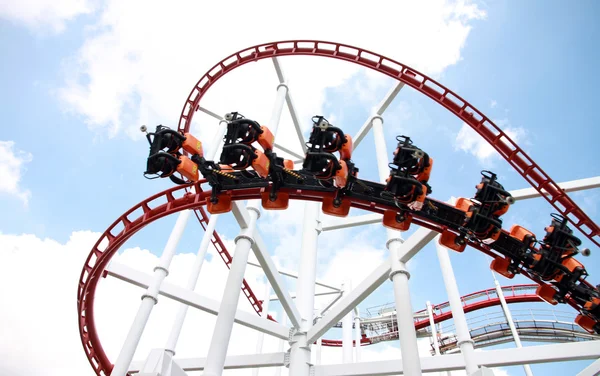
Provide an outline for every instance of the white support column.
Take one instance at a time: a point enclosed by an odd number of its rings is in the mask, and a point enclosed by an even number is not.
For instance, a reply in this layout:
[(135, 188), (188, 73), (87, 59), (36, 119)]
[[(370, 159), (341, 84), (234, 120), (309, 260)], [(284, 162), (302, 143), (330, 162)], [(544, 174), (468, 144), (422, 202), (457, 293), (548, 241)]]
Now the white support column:
[[(215, 230), (219, 214), (211, 215), (193, 265), (187, 280), (186, 288), (194, 291), (199, 277), (206, 254)], [(189, 306), (184, 304), (179, 307), (168, 339), (165, 348), (173, 357), (175, 354), (176, 345), (186, 317)], [(217, 158), (223, 146), (223, 136), (227, 127), (227, 122), (221, 119), (212, 142), (213, 148), (207, 156), (208, 160), (213, 160)], [(207, 110), (202, 110), (212, 116), (217, 115)]]
[[(492, 272), (494, 278), (496, 291), (500, 301), (505, 317), (511, 331), (515, 344), (517, 348), (522, 348), (522, 346), (519, 335), (515, 327), (512, 317), (511, 313), (507, 304), (500, 284), (496, 279), (493, 270)], [(526, 376), (533, 376), (531, 368), (528, 364), (524, 364), (523, 366)]]
[(220, 376), (223, 370), (234, 321), (235, 314), (237, 309), (243, 279), (251, 247), (254, 241), (252, 236), (254, 232), (257, 220), (260, 215), (260, 212), (258, 200), (253, 200), (248, 203), (247, 208), (249, 212), (250, 221), (248, 227), (240, 232), (240, 233), (235, 239), (236, 247), (226, 284), (218, 315), (214, 329), (207, 357), (207, 362), (204, 374), (206, 376)]
[[(403, 243), (400, 232), (388, 229), (387, 234), (388, 241), (386, 245), (390, 253), (391, 270), (389, 276), (394, 286), (395, 304), (400, 346), (405, 375), (410, 376), (421, 376), (421, 370), (420, 362), (415, 360), (419, 358), (417, 339), (414, 327), (414, 320), (409, 288), (408, 282), (410, 275), (406, 267), (405, 263), (400, 260), (399, 250)], [(389, 169), (388, 165), (389, 161), (383, 128), (383, 119), (378, 114), (372, 118), (372, 128), (374, 136), (380, 183), (385, 181), (389, 175)]]
[[(282, 325), (287, 326), (287, 317), (285, 313), (286, 312), (282, 312), (282, 316), (280, 321)], [(283, 352), (284, 348), (284, 340), (279, 340), (278, 348), (278, 352)], [(282, 367), (277, 367), (276, 371), (275, 372), (275, 376), (281, 376)]]
[[(194, 291), (196, 286), (201, 269), (216, 225), (216, 214), (215, 216), (211, 216), (201, 243), (186, 285), (187, 289)], [(175, 354), (175, 350), (180, 333), (182, 329), (189, 306), (183, 303), (179, 308), (168, 339), (165, 348), (173, 357)]]
[(432, 307), (429, 301), (427, 301), (426, 304), (430, 325), (432, 336), (433, 343), (434, 347), (435, 355), (440, 355), (439, 344), (437, 336), (436, 326), (435, 325)]
[(357, 306), (354, 311), (355, 314), (354, 319), (355, 342), (355, 361), (356, 363), (360, 362), (361, 339), (361, 325), (360, 312)]
[[(353, 319), (352, 314), (354, 313), (350, 310), (344, 317), (342, 321), (342, 339), (343, 359), (343, 363), (352, 363), (353, 361), (352, 331)], [(346, 279), (343, 286), (344, 292), (344, 297), (351, 293), (352, 288), (351, 281)]]
[(190, 215), (190, 210), (185, 210), (179, 214), (173, 230), (170, 235), (158, 265), (154, 269), (154, 276), (151, 284), (143, 295), (138, 312), (133, 322), (116, 362), (111, 374), (113, 376), (125, 376), (132, 360), (149, 317), (154, 306), (157, 302), (158, 292), (164, 279), (168, 274), (169, 267)]
[(311, 355), (310, 344), (307, 340), (307, 332), (312, 326), (313, 321), (317, 255), (318, 229), (319, 204), (315, 202), (306, 202), (305, 205), (303, 229), (303, 237), (301, 247), (301, 255), (299, 272), (299, 276), (297, 284), (297, 302), (301, 317), (301, 324), (300, 329), (293, 335), (291, 346), (289, 376), (308, 376), (310, 369)]
[[(269, 284), (267, 280), (266, 283), (262, 308), (263, 309), (261, 315), (264, 319), (268, 319), (268, 313), (269, 307), (271, 286)], [(261, 354), (263, 349), (264, 333), (259, 332), (256, 345), (256, 354)], [(258, 376), (259, 372), (259, 368), (254, 368), (252, 372), (254, 376)]]
[(451, 263), (448, 251), (445, 247), (441, 246), (438, 239), (436, 242), (437, 253), (443, 278), (447, 293), (450, 306), (453, 316), (458, 344), (465, 361), (466, 369), (468, 375), (474, 373), (479, 369), (476, 360), (474, 352), (474, 343), (470, 336), (468, 326), (462, 305), (461, 298)]
[(595, 376), (600, 375), (600, 359), (598, 359), (591, 364), (579, 373), (578, 372), (577, 376)]

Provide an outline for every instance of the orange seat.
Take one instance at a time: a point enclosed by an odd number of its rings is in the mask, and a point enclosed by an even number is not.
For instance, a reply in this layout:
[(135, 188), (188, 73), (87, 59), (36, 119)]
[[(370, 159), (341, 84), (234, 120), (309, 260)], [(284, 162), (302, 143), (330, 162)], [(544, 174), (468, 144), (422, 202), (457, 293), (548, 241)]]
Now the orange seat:
[(530, 231), (521, 226), (517, 225), (513, 225), (510, 230), (510, 236), (517, 239), (521, 241), (524, 241), (525, 236), (529, 235), (535, 238), (535, 235)]
[(333, 216), (344, 217), (348, 215), (350, 208), (350, 201), (348, 200), (342, 199), (339, 207), (334, 206), (334, 197), (324, 197), (322, 203), (322, 209), (323, 213), (328, 214)]
[(597, 322), (593, 319), (590, 317), (585, 315), (579, 314), (575, 319), (575, 323), (591, 334), (595, 334), (594, 326), (595, 326)]
[(198, 167), (191, 159), (183, 155), (179, 156), (180, 163), (177, 166), (177, 171), (183, 175), (187, 179), (195, 182), (199, 180), (199, 176)]
[(274, 145), (274, 136), (270, 130), (270, 129), (265, 126), (260, 127), (263, 132), (263, 133), (258, 136), (258, 142), (265, 151), (268, 150), (272, 150)]
[(218, 202), (213, 204), (210, 200), (210, 196), (206, 198), (207, 208), (208, 212), (212, 214), (221, 214), (226, 213), (232, 210), (232, 199), (230, 194), (223, 193), (218, 196)]
[(185, 133), (185, 136), (184, 134), (185, 139), (182, 145), (182, 148), (186, 151), (192, 155), (198, 154), (198, 155), (202, 157), (203, 155), (203, 149), (201, 141), (200, 141), (193, 136), (189, 133)]
[(404, 220), (400, 222), (396, 219), (398, 214), (395, 210), (385, 210), (383, 217), (383, 225), (388, 228), (401, 231), (407, 231), (409, 228), (412, 221), (412, 217), (408, 214), (404, 214)]
[(439, 244), (445, 247), (455, 251), (458, 252), (462, 252), (464, 251), (466, 247), (466, 243), (464, 244), (457, 244), (457, 241), (458, 235), (452, 232), (445, 230), (447, 231), (443, 231), (441, 235), (439, 240)]
[(342, 160), (339, 161), (341, 167), (340, 169), (336, 171), (334, 179), (336, 187), (341, 188), (345, 187), (347, 183), (348, 173), (348, 168), (346, 162)]
[(557, 292), (552, 285), (542, 284), (537, 288), (536, 293), (541, 299), (549, 303), (556, 306), (557, 302), (554, 298)]
[(285, 192), (278, 192), (277, 197), (273, 202), (270, 197), (270, 192), (262, 192), (261, 195), (262, 205), (264, 209), (269, 210), (284, 210), (288, 208), (289, 204), (289, 193)]
[(503, 257), (497, 257), (491, 262), (490, 266), (490, 270), (491, 269), (497, 273), (504, 276), (505, 277), (511, 279), (515, 276), (514, 273), (510, 272), (508, 269), (511, 260)]
[(340, 159), (345, 160), (347, 160), (351, 159), (353, 148), (353, 142), (351, 136), (347, 135), (345, 135), (346, 142), (343, 144), (340, 150)]
[(255, 171), (262, 177), (265, 178), (268, 176), (269, 172), (270, 165), (270, 161), (266, 155), (262, 152), (259, 150), (255, 150), (255, 155), (258, 157), (252, 160), (252, 166)]

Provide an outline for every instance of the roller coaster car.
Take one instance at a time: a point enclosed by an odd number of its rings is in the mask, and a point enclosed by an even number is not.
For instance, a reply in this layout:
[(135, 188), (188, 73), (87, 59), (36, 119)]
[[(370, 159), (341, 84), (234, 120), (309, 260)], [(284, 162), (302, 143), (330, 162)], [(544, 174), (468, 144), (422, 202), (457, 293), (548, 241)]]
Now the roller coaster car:
[(548, 281), (555, 280), (556, 282), (569, 283), (573, 283), (581, 277), (587, 275), (584, 266), (572, 257), (579, 252), (577, 247), (581, 245), (581, 241), (573, 235), (572, 231), (567, 225), (567, 219), (557, 214), (552, 214), (552, 221), (550, 226), (546, 227), (546, 234), (539, 249), (534, 249), (530, 256), (528, 267), (543, 280)]
[(575, 319), (575, 323), (591, 334), (600, 334), (600, 323), (587, 315), (583, 314), (579, 314)]
[[(347, 186), (349, 176), (356, 176), (358, 170), (350, 160), (352, 153), (352, 140), (350, 136), (344, 134), (341, 129), (333, 126), (322, 116), (313, 116), (313, 128), (308, 141), (306, 145), (308, 149), (303, 165), (303, 170), (313, 174), (317, 179), (324, 180), (333, 179), (334, 185), (338, 188), (343, 188)], [(334, 152), (339, 152), (340, 156), (339, 161), (334, 154)]]
[[(536, 242), (535, 235), (530, 231), (519, 225), (513, 225), (510, 230), (509, 234), (511, 238), (518, 240), (517, 251), (509, 257), (496, 257), (490, 265), (490, 268), (497, 273), (502, 275), (507, 278), (512, 279), (519, 269), (519, 264), (528, 252), (533, 248), (533, 244)], [(512, 258), (515, 258), (514, 263)]]
[[(144, 176), (150, 179), (155, 178), (163, 178), (168, 177), (174, 182), (178, 184), (185, 184), (190, 182), (174, 176), (174, 172), (179, 172), (182, 176), (191, 181), (196, 181), (199, 179), (198, 166), (189, 158), (180, 152), (181, 149), (193, 156), (203, 156), (203, 152), (202, 143), (190, 134), (188, 133), (183, 134), (162, 125), (158, 125), (155, 132), (146, 134), (150, 147), (149, 156), (147, 160), (147, 167)], [(145, 125), (141, 129), (145, 131)]]
[(428, 183), (431, 171), (433, 160), (425, 152), (414, 145), (409, 137), (405, 136), (397, 136), (398, 145), (394, 153), (394, 158), (390, 166), (390, 175), (387, 180), (385, 190), (391, 193), (396, 201), (405, 204), (412, 210), (421, 210), (427, 194), (431, 193), (431, 189)]
[(257, 122), (241, 117), (237, 113), (233, 113), (228, 116), (233, 119), (228, 122), (227, 129), (224, 139), (224, 144), (219, 163), (230, 166), (234, 170), (244, 170), (251, 167), (255, 170), (260, 177), (265, 178), (269, 175), (270, 160), (266, 154), (252, 146), (255, 141), (263, 148), (265, 152), (270, 152), (273, 147), (274, 137), (268, 128), (264, 126), (260, 126)]

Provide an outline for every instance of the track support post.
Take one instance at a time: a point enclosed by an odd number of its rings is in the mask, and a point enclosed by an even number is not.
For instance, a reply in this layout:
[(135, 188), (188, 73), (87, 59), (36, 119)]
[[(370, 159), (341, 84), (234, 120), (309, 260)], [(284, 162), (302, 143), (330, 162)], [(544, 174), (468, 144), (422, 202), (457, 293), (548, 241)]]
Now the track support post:
[[(403, 241), (399, 231), (387, 229), (387, 239), (386, 246), (389, 251), (391, 268), (389, 277), (393, 284), (394, 290), (397, 322), (404, 374), (408, 376), (420, 376), (422, 373), (419, 358), (418, 348), (408, 282), (410, 275), (406, 268), (405, 262), (401, 261), (399, 251)], [(389, 173), (388, 162), (389, 164), (388, 154), (383, 129), (383, 118), (379, 115), (372, 117), (372, 129), (374, 137), (377, 156), (378, 168), (380, 182), (385, 183)]]
[(478, 371), (479, 368), (475, 358), (474, 349), (474, 343), (470, 336), (468, 326), (462, 305), (460, 295), (448, 252), (446, 248), (440, 245), (439, 238), (436, 242), (436, 248), (442, 274), (454, 320), (458, 342), (460, 349), (465, 361), (467, 375), (470, 375)]
[(158, 265), (154, 269), (154, 277), (151, 284), (142, 296), (142, 300), (136, 316), (120, 352), (111, 374), (111, 376), (125, 376), (130, 365), (154, 305), (158, 303), (158, 292), (164, 279), (168, 274), (168, 269), (176, 251), (177, 246), (182, 236), (191, 212), (190, 210), (184, 210), (178, 217), (173, 230), (170, 235)]
[(234, 256), (226, 283), (225, 288), (207, 357), (207, 362), (204, 374), (206, 376), (220, 376), (223, 370), (234, 321), (235, 313), (237, 309), (243, 279), (249, 256), (250, 250), (254, 241), (252, 237), (256, 226), (256, 221), (260, 215), (259, 200), (253, 200), (249, 202), (247, 207), (250, 220), (247, 228), (242, 230), (235, 240), (236, 247)]
[[(502, 288), (492, 272), (494, 276), (495, 288), (501, 304), (505, 317), (511, 331), (515, 344), (517, 348), (521, 348), (522, 346), (519, 335), (515, 327), (513, 319), (505, 298), (503, 293)], [(531, 368), (528, 364), (524, 364), (523, 366), (526, 376), (533, 376)]]
[(297, 302), (300, 313), (302, 319), (300, 328), (293, 335), (291, 339), (290, 367), (289, 372), (289, 376), (308, 376), (310, 371), (311, 353), (310, 343), (307, 340), (307, 332), (312, 327), (313, 321), (315, 284), (316, 278), (318, 231), (318, 219), (320, 207), (317, 202), (305, 202), (303, 230), (299, 276), (297, 286)]

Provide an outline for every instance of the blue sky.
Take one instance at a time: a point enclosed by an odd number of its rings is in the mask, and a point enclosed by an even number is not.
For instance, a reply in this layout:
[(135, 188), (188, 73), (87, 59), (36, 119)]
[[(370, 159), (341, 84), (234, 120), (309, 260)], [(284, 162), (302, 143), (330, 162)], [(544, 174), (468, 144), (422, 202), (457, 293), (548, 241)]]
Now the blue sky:
[[(111, 2), (90, 5), (89, 12), (65, 12), (62, 19), (46, 19), (43, 11), (28, 18), (0, 8), (0, 97), (4, 124), (0, 142), (22, 164), (5, 169), (1, 179), (20, 178), (17, 185), (0, 184), (0, 235), (31, 235), (65, 244), (75, 231), (102, 232), (117, 217), (140, 200), (170, 186), (168, 181), (148, 181), (143, 178), (148, 143), (134, 131), (141, 123), (175, 125), (188, 91), (206, 69), (228, 54), (254, 43), (304, 36), (335, 40), (371, 49), (430, 73), (517, 137), (519, 145), (557, 182), (600, 176), (597, 117), (600, 27), (597, 21), (600, 5), (594, 2), (569, 3), (554, 1), (504, 2), (490, 1), (471, 3), (480, 13), (456, 10), (453, 16), (441, 15), (452, 43), (435, 44), (442, 36), (424, 28), (413, 35), (396, 31), (391, 22), (380, 28), (342, 33), (349, 25), (342, 23), (340, 32), (323, 31), (323, 37), (300, 22), (278, 32), (257, 27), (256, 34), (238, 40), (223, 36), (220, 44), (202, 34), (196, 44), (214, 48), (205, 60), (195, 51), (196, 64), (181, 63), (188, 51), (162, 58), (160, 47), (168, 48), (169, 26), (179, 31), (175, 16), (165, 16), (164, 33), (157, 31), (155, 51), (151, 42), (136, 47), (135, 23), (112, 21), (131, 10)], [(467, 137), (460, 137), (462, 121), (411, 88), (404, 88), (384, 116), (388, 151), (394, 150), (396, 134), (408, 135), (435, 159), (432, 177), (433, 197), (472, 196), (482, 168), (495, 171), (507, 189), (526, 188), (526, 182), (496, 155), (488, 155)], [(294, 65), (293, 57), (280, 59), (290, 70), (290, 86), (302, 115), (320, 111), (349, 133), (354, 135), (394, 82), (361, 70), (339, 71), (340, 78), (333, 77), (338, 65), (320, 75)], [(323, 235), (320, 243), (326, 251), (319, 254), (319, 276), (331, 278), (336, 275), (332, 262), (341, 251), (353, 252), (352, 243), (378, 251), (376, 259), (384, 257), (385, 232), (376, 225), (362, 230)], [(234, 110), (227, 101), (229, 92), (246, 116), (267, 122), (274, 92), (247, 86), (262, 83), (260, 77), (238, 86), (226, 81), (208, 101), (219, 113)], [(425, 301), (440, 302), (447, 301), (432, 243), (411, 262), (412, 308), (423, 309)], [(265, 216), (267, 223), (262, 230), (275, 257), (284, 267), (293, 268), (298, 256), (291, 242), (298, 239), (300, 230), (289, 217), (301, 212), (301, 204), (295, 213)], [(493, 286), (487, 257), (469, 249), (463, 254), (451, 254), (461, 293), (465, 294)], [(505, 229), (517, 222), (540, 235), (553, 209), (546, 201), (539, 199), (517, 203), (504, 217)], [(168, 218), (135, 236), (127, 246), (138, 246), (157, 254), (176, 218)], [(377, 180), (372, 134), (367, 136), (354, 155), (362, 178)], [(571, 195), (597, 224), (600, 220), (598, 189)], [(593, 255), (583, 260), (594, 284), (599, 281), (600, 261), (598, 249), (585, 240)], [(583, 367), (586, 361), (572, 365), (533, 366), (537, 374), (568, 374)], [(391, 284), (387, 283), (361, 305), (361, 309), (392, 300)], [(201, 233), (191, 223), (179, 253), (195, 252)], [(238, 231), (230, 217), (221, 221), (218, 230), (231, 240)], [(257, 91), (251, 103), (267, 103), (260, 110), (243, 103), (235, 94)], [(272, 70), (267, 61), (239, 69), (239, 75), (264, 67)], [(324, 82), (312, 92), (305, 87), (319, 79)], [(160, 17), (140, 21), (140, 30)], [(508, 367), (510, 374), (523, 374), (520, 367)], [(200, 117), (202, 124), (217, 125), (206, 117)], [(301, 120), (307, 130), (311, 120), (305, 115)], [(422, 12), (425, 22), (439, 22)], [(274, 81), (274, 74), (263, 82), (265, 87)], [(352, 240), (336, 249), (343, 238)], [(454, 36), (454, 24), (462, 26)], [(513, 283), (527, 282), (518, 276)], [(355, 257), (370, 257), (366, 254), (355, 253)], [(138, 81), (127, 87), (129, 79)]]

